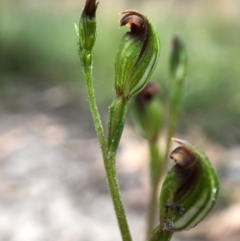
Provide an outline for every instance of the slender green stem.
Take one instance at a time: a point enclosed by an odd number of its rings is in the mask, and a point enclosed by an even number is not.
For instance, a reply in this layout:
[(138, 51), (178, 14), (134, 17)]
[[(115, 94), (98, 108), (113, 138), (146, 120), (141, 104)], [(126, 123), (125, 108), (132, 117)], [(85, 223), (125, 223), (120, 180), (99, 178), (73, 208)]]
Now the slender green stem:
[(130, 241), (132, 240), (127, 220), (123, 203), (121, 196), (120, 189), (117, 176), (115, 162), (115, 155), (109, 155), (108, 158), (104, 159), (105, 168), (106, 172), (109, 189), (113, 203), (115, 212), (120, 230), (122, 238), (123, 241)]
[(116, 171), (116, 167), (115, 162), (117, 149), (119, 144), (124, 126), (127, 110), (127, 100), (119, 98), (116, 99), (110, 107), (109, 124), (109, 135), (108, 142), (106, 142), (103, 128), (99, 113), (96, 102), (94, 91), (92, 76), (92, 58), (91, 54), (86, 55), (87, 61), (83, 61), (83, 71), (85, 75), (89, 103), (92, 115), (95, 128), (101, 148), (102, 152), (107, 179), (109, 189), (117, 219), (123, 241), (130, 241), (132, 240), (126, 217), (124, 206), (122, 201), (118, 179)]
[(158, 187), (158, 185), (153, 185), (155, 186), (152, 186), (150, 197), (148, 211), (147, 221), (147, 225), (146, 240), (148, 239), (149, 235), (151, 232), (154, 226), (154, 224), (156, 216), (157, 199)]
[(94, 91), (92, 75), (92, 63), (91, 63), (83, 68), (86, 80), (86, 84), (88, 97), (90, 108), (92, 115), (95, 128), (100, 145), (103, 155), (106, 153), (107, 149), (106, 141), (105, 139), (104, 132), (98, 109), (96, 102)]
[(116, 154), (121, 137), (125, 122), (127, 110), (127, 105), (128, 103), (126, 99), (120, 98), (116, 98), (113, 102), (109, 109), (108, 138), (108, 151), (107, 156), (104, 156), (104, 161), (107, 178), (109, 189), (113, 203), (115, 212), (123, 241), (130, 241), (132, 240), (127, 220), (123, 203), (121, 196), (116, 169)]
[(157, 197), (160, 177), (158, 176), (162, 173), (163, 165), (162, 156), (160, 152), (160, 148), (157, 141), (155, 142), (149, 142), (150, 160), (151, 181), (151, 188), (152, 186), (150, 197), (148, 210), (147, 223), (147, 230), (146, 235), (147, 233), (147, 239), (154, 226), (154, 222), (156, 217)]

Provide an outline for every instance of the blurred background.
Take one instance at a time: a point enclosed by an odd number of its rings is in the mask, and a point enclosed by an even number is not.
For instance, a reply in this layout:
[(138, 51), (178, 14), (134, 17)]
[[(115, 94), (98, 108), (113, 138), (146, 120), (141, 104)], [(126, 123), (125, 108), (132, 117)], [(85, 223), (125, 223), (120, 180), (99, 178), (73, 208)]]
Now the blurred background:
[[(85, 1), (71, 1), (1, 0), (0, 5), (0, 168), (0, 241), (48, 241), (53, 240), (64, 241), (121, 240), (107, 188), (101, 156), (88, 106), (84, 80), (78, 59), (74, 23), (78, 23), (80, 14)], [(98, 30), (98, 37), (94, 51), (94, 81), (97, 99), (104, 125), (106, 126), (108, 109), (114, 94), (114, 60), (117, 49), (126, 28), (118, 28), (119, 12), (128, 9), (136, 9), (147, 15), (156, 26), (160, 36), (162, 49), (160, 59), (152, 78), (162, 86), (162, 102), (167, 102), (169, 75), (168, 68), (171, 38), (174, 34), (180, 36), (186, 43), (189, 59), (189, 67), (182, 113), (176, 136), (185, 139), (199, 146), (210, 158), (216, 167), (220, 178), (221, 188), (219, 200), (216, 206), (209, 216), (193, 230), (174, 235), (173, 240), (204, 240), (219, 241), (224, 240), (239, 241), (240, 229), (240, 98), (240, 4), (239, 0), (167, 0), (145, 0), (118, 1), (102, 0), (97, 10)], [(120, 182), (134, 240), (144, 240), (146, 213), (149, 192), (147, 143), (139, 137), (130, 124), (126, 124), (118, 156), (118, 167)]]

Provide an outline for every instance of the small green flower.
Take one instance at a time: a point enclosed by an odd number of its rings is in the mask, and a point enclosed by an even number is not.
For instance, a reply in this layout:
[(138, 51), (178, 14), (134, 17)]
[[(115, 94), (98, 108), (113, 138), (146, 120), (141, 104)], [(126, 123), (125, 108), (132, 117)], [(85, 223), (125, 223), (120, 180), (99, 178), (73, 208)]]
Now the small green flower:
[(209, 159), (199, 149), (187, 142), (182, 140), (172, 139), (181, 145), (172, 152), (170, 156), (176, 163), (174, 167), (170, 171), (164, 181), (163, 184), (160, 196), (160, 225), (164, 231), (178, 231), (189, 230), (201, 222), (214, 206), (218, 196), (219, 187), (217, 175)]
[(163, 124), (163, 108), (159, 99), (157, 98), (156, 98), (160, 91), (160, 89), (158, 85), (154, 83), (148, 83), (141, 92), (138, 93), (135, 98), (133, 102), (133, 119), (138, 131), (139, 131), (142, 136), (151, 142), (155, 142), (159, 134)]
[(75, 28), (78, 38), (78, 50), (81, 62), (83, 66), (91, 66), (92, 62), (92, 56), (91, 52), (96, 40), (96, 17), (95, 17), (98, 4), (97, 2), (96, 4), (96, 0), (86, 0), (86, 2), (82, 12), (78, 27), (75, 23)]
[(136, 94), (143, 89), (151, 75), (156, 65), (159, 56), (160, 50), (160, 43), (159, 38), (153, 26), (147, 18), (147, 17), (136, 11), (130, 10), (121, 13), (125, 15), (120, 19), (120, 26), (126, 26), (130, 27), (130, 32), (128, 32), (124, 35), (120, 46), (116, 56), (115, 63), (115, 87), (117, 95), (121, 97), (128, 98)]
[(170, 74), (172, 78), (177, 80), (181, 81), (186, 77), (187, 69), (187, 54), (184, 42), (178, 37), (176, 36), (174, 36), (172, 40), (172, 50), (170, 60)]
[(79, 48), (83, 50), (91, 51), (95, 43), (96, 37), (96, 20), (95, 16), (98, 3), (96, 3), (96, 0), (87, 0), (82, 12), (79, 23)]
[(182, 102), (184, 97), (185, 81), (184, 82), (187, 72), (187, 53), (184, 42), (178, 37), (176, 35), (172, 40), (172, 49), (170, 59), (170, 69), (171, 81), (170, 85), (169, 102), (169, 128), (171, 129), (169, 133), (169, 138), (171, 138), (174, 134), (176, 127), (177, 121), (179, 117), (180, 112), (182, 108)]

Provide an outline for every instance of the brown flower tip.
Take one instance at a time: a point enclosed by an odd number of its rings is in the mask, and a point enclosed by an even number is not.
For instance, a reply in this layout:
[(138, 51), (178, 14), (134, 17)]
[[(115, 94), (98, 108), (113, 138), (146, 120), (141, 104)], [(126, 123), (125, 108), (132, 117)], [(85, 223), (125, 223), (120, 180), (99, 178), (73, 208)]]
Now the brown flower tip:
[(171, 153), (170, 158), (174, 160), (177, 164), (178, 165), (182, 168), (188, 168), (193, 165), (196, 161), (195, 162), (195, 158), (193, 154), (189, 152), (189, 150), (183, 146), (179, 146)]
[(174, 201), (178, 202), (191, 192), (192, 188), (194, 188), (195, 184), (196, 183), (198, 179), (200, 166), (199, 167), (199, 162), (196, 156), (192, 153), (185, 147), (183, 146), (179, 146), (170, 154), (170, 158), (174, 160), (176, 164), (174, 168), (176, 174), (179, 179), (179, 181), (181, 184), (178, 189)]
[(86, 0), (86, 3), (83, 10), (82, 15), (83, 15), (90, 18), (91, 19), (95, 18), (95, 15), (97, 7), (99, 3), (98, 1), (96, 4), (96, 0)]
[(180, 42), (180, 41), (179, 37), (175, 35), (175, 37), (174, 35), (171, 41), (173, 51), (174, 50), (179, 48)]
[(136, 99), (138, 106), (142, 107), (153, 100), (156, 96), (157, 95), (158, 95), (160, 91), (160, 87), (155, 83), (150, 82), (150, 83), (147, 84), (141, 92), (137, 95)]
[(138, 12), (133, 10), (126, 10), (128, 11), (121, 12), (121, 14), (125, 14), (120, 20), (120, 26), (126, 26), (130, 27), (131, 33), (136, 34), (143, 32), (144, 32), (147, 30), (147, 26), (148, 22), (145, 16)]

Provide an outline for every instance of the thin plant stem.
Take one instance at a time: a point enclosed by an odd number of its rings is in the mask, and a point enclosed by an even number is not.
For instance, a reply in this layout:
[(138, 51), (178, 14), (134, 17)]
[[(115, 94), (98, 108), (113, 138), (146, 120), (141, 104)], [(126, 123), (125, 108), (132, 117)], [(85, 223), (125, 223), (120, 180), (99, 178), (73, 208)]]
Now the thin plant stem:
[(149, 202), (148, 212), (147, 221), (147, 233), (146, 231), (147, 236), (146, 239), (147, 239), (154, 226), (155, 219), (156, 217), (157, 197), (159, 185), (160, 174), (162, 173), (163, 167), (162, 155), (160, 152), (160, 148), (157, 141), (153, 141), (155, 142), (149, 142), (150, 160), (151, 181), (151, 192)]
[(118, 114), (117, 119), (118, 123), (114, 126), (116, 130), (113, 137), (114, 139), (114, 143), (107, 146), (107, 143), (104, 136), (104, 132), (102, 124), (96, 103), (94, 92), (92, 77), (92, 67), (85, 67), (84, 70), (86, 81), (87, 90), (90, 107), (96, 131), (100, 144), (104, 161), (104, 165), (110, 194), (113, 202), (115, 212), (123, 241), (130, 241), (132, 240), (127, 220), (123, 203), (121, 196), (119, 184), (117, 175), (115, 161), (116, 163), (116, 155), (117, 149), (122, 133), (124, 126), (126, 116), (127, 106), (127, 101), (123, 100), (124, 101), (118, 100), (113, 107), (112, 114), (110, 111), (110, 119), (112, 119), (114, 115)]
[(156, 216), (157, 199), (158, 187), (158, 185), (153, 185), (155, 186), (152, 186), (150, 197), (148, 211), (147, 221), (147, 225), (146, 240), (148, 239), (149, 235), (151, 232), (154, 226), (154, 224)]
[(123, 203), (121, 196), (118, 179), (117, 177), (115, 161), (115, 155), (110, 155), (109, 158), (104, 159), (104, 161), (106, 173), (109, 189), (111, 196), (115, 212), (120, 230), (122, 239), (124, 241), (130, 241), (132, 240), (127, 220)]
[(119, 144), (122, 134), (125, 122), (127, 110), (127, 106), (128, 102), (126, 99), (117, 97), (113, 102), (109, 108), (109, 115), (108, 132), (109, 130), (108, 139), (108, 154), (104, 158), (104, 162), (107, 178), (109, 189), (113, 203), (115, 212), (123, 241), (130, 241), (132, 240), (127, 220), (123, 203), (121, 196), (119, 184), (117, 175), (116, 170), (116, 155)]
[(94, 91), (92, 75), (92, 64), (88, 65), (90, 66), (86, 66), (83, 68), (86, 80), (86, 83), (88, 98), (89, 103), (91, 112), (93, 119), (94, 124), (96, 133), (99, 141), (103, 156), (106, 154), (107, 150), (106, 140), (105, 139), (103, 126), (101, 120), (96, 102)]

